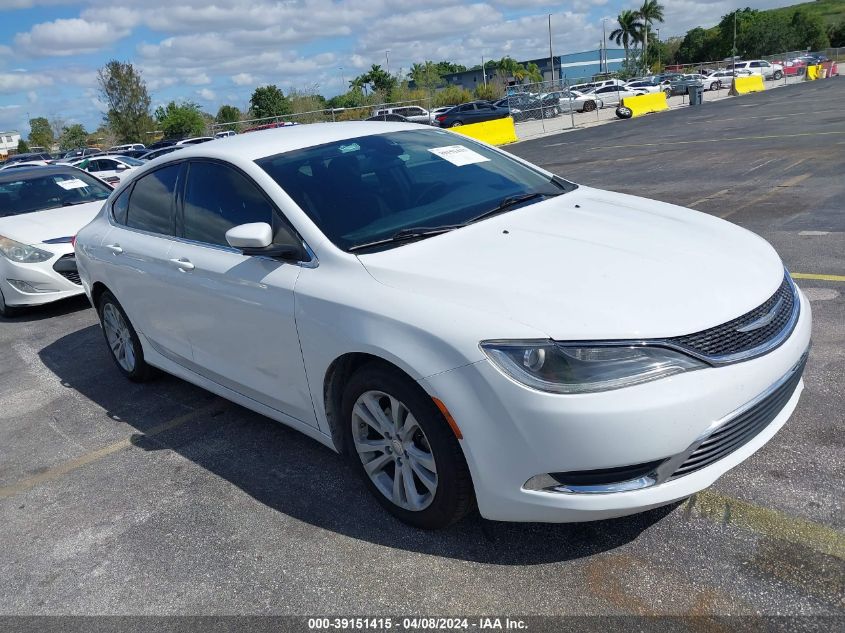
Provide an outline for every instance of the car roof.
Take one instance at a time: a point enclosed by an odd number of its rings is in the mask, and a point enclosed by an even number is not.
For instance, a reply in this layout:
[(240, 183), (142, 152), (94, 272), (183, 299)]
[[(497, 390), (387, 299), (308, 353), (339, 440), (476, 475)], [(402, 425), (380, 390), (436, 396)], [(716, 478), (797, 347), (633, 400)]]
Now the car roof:
[(0, 170), (0, 184), (19, 180), (23, 178), (64, 173), (71, 171), (78, 173), (77, 168), (67, 165), (34, 165), (32, 166), (20, 167), (8, 170)]
[(437, 129), (427, 125), (401, 122), (363, 121), (351, 121), (349, 122), (319, 123), (262, 130), (225, 139), (218, 139), (195, 145), (190, 145), (174, 154), (173, 160), (180, 160), (191, 157), (212, 157), (227, 160), (234, 158), (250, 161), (287, 152), (358, 137), (394, 132), (406, 131), (412, 129), (430, 130)]

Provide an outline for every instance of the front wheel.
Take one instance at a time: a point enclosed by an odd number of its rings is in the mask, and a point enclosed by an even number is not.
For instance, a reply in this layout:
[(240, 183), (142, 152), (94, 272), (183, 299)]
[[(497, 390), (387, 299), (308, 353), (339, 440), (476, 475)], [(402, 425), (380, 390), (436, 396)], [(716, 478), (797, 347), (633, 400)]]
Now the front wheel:
[(99, 299), (98, 310), (104, 335), (112, 357), (119, 370), (130, 380), (136, 382), (144, 382), (151, 379), (154, 375), (154, 369), (144, 361), (143, 349), (137, 334), (123, 309), (111, 293), (106, 290)]
[(453, 524), (465, 516), (473, 506), (474, 496), (469, 472), (460, 446), (453, 432), (432, 400), (420, 387), (397, 370), (378, 362), (360, 368), (351, 378), (344, 391), (342, 409), (349, 460), (362, 476), (371, 492), (389, 512), (404, 522), (422, 529), (438, 529)]
[(713, 83), (712, 82), (710, 89), (718, 91), (722, 89), (721, 81), (717, 81)]
[(783, 78), (783, 73), (780, 71), (775, 71), (773, 75), (773, 79), (777, 81)]

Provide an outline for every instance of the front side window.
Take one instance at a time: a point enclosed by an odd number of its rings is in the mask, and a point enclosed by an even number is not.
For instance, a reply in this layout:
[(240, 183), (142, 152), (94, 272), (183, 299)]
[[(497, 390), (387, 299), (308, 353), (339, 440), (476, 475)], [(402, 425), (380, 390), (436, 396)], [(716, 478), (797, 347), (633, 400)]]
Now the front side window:
[(186, 182), (184, 202), (184, 238), (214, 245), (228, 245), (224, 234), (232, 227), (246, 223), (263, 222), (273, 225), (273, 208), (257, 186), (240, 173), (229, 167), (218, 163), (197, 161), (191, 162)]
[(443, 130), (408, 130), (360, 137), (288, 152), (256, 161), (305, 212), (327, 237), (340, 248), (357, 250), (364, 245), (419, 227), (428, 229), (461, 225), (491, 214), (512, 211), (520, 206), (572, 190), (576, 185), (546, 175), (480, 144)]
[(129, 227), (160, 234), (167, 235), (173, 235), (173, 200), (181, 164), (176, 164), (164, 167), (146, 175), (136, 181), (130, 197), (126, 223)]

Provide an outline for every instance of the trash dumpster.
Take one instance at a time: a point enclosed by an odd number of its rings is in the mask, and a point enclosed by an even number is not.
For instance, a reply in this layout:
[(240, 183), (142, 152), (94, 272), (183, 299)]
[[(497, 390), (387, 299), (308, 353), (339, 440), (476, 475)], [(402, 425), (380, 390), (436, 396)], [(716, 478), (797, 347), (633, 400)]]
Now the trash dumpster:
[(688, 88), (689, 102), (691, 106), (701, 105), (703, 100), (703, 86), (699, 85), (690, 85)]

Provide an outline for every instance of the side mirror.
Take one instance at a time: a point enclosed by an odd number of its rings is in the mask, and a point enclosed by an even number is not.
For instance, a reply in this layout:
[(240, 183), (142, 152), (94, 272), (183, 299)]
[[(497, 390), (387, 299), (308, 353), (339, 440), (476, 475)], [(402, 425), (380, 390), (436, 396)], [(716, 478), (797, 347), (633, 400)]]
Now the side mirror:
[(236, 226), (228, 230), (225, 235), (227, 241), (229, 245), (240, 250), (246, 256), (261, 256), (291, 260), (296, 260), (302, 258), (302, 249), (294, 245), (272, 244), (273, 234), (271, 226), (267, 223), (260, 222), (258, 223), (249, 223)]
[(120, 171), (128, 169), (128, 165), (122, 163), (118, 163), (116, 167), (117, 170)]

